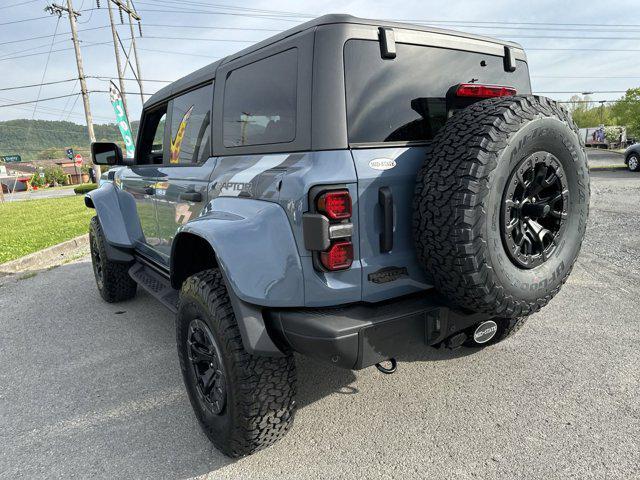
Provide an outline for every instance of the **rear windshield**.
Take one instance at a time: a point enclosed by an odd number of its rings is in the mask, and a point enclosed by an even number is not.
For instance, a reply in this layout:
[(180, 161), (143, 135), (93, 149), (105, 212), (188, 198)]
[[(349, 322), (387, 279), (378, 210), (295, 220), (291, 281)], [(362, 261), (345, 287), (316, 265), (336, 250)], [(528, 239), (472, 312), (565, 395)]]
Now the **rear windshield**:
[(452, 106), (447, 110), (446, 95), (450, 88), (460, 83), (480, 83), (513, 86), (520, 93), (530, 93), (530, 87), (527, 64), (518, 60), (515, 72), (504, 72), (503, 57), (470, 52), (398, 43), (396, 59), (382, 59), (379, 41), (350, 40), (345, 43), (345, 76), (349, 140), (350, 144), (392, 142), (420, 142), (430, 140), (453, 112)]

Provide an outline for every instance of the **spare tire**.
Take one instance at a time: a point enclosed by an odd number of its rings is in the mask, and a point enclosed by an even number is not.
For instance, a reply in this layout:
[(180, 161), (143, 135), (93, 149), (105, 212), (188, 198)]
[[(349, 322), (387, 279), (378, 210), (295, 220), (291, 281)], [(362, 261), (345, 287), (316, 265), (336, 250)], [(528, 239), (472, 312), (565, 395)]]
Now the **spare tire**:
[(576, 127), (567, 111), (549, 98), (528, 95), (496, 98), (478, 102), (456, 113), (437, 134), (428, 149), (426, 160), (418, 175), (414, 206), (414, 232), (418, 258), (439, 291), (453, 303), (476, 312), (510, 318), (531, 314), (547, 304), (558, 292), (568, 277), (577, 258), (586, 229), (590, 197), (589, 176), (585, 152)]

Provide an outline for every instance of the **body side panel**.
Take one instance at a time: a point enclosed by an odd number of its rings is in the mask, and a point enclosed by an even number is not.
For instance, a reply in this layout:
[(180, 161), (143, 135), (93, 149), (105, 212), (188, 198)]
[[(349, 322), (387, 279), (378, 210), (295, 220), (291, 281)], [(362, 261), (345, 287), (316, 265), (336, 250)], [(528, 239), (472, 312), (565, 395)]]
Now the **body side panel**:
[(304, 305), (304, 293), (302, 267), (289, 222), (282, 208), (275, 203), (243, 198), (228, 198), (220, 197), (213, 200), (207, 204), (200, 217), (180, 227), (177, 236), (184, 231), (204, 238), (213, 248), (219, 265), (228, 281), (228, 285), (241, 300), (253, 304), (267, 306), (289, 306)]

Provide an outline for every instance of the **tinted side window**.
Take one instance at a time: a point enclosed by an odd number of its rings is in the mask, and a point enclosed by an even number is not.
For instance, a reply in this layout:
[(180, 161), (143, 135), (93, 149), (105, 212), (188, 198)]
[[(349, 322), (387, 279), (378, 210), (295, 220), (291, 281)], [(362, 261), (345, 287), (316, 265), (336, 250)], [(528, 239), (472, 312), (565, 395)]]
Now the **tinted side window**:
[(212, 84), (207, 86), (191, 91), (175, 98), (170, 103), (171, 119), (168, 164), (193, 164), (203, 162), (209, 157), (211, 149), (211, 113), (213, 89)]
[(447, 109), (446, 94), (450, 88), (460, 83), (472, 82), (514, 86), (518, 92), (530, 93), (527, 64), (518, 60), (516, 72), (505, 72), (502, 57), (479, 53), (398, 43), (396, 59), (381, 59), (379, 42), (374, 41), (350, 40), (345, 43), (344, 53), (347, 102), (348, 132), (350, 143), (404, 142), (431, 140), (453, 111)]
[(297, 49), (291, 49), (237, 69), (230, 72), (226, 80), (223, 113), (224, 120), (223, 129), (224, 147), (229, 147), (292, 142), (295, 138), (296, 130), (297, 88)]
[(145, 112), (142, 124), (142, 129), (140, 133), (140, 144), (137, 153), (136, 164), (162, 164), (163, 160), (165, 141), (164, 136), (167, 105), (164, 105)]

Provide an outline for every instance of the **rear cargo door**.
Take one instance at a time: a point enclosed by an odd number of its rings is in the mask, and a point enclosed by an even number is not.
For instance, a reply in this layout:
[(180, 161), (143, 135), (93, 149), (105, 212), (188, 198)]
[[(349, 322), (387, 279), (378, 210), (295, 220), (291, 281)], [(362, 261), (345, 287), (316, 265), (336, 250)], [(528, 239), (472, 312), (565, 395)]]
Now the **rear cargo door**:
[(366, 149), (352, 150), (355, 165), (358, 178), (358, 203), (360, 247), (363, 279), (363, 301), (378, 301), (429, 287), (423, 272), (417, 263), (412, 234), (412, 203), (416, 174), (424, 160), (424, 147), (402, 147), (398, 148)]
[(425, 45), (419, 44), (420, 34), (411, 34), (412, 43), (402, 43), (403, 34), (396, 35), (395, 56), (384, 55), (379, 40), (350, 39), (345, 43), (344, 54), (348, 136), (358, 178), (358, 200), (360, 251), (362, 265), (363, 301), (377, 301), (430, 287), (429, 282), (416, 259), (412, 232), (413, 198), (417, 172), (425, 161), (426, 147), (450, 116), (454, 115), (459, 104), (451, 99), (452, 88), (461, 83), (474, 83), (513, 86), (520, 93), (530, 93), (530, 85), (526, 63), (518, 59), (515, 70), (506, 67), (502, 45), (470, 41), (458, 49), (441, 47), (447, 40), (441, 38), (431, 46), (434, 37), (425, 34)]

